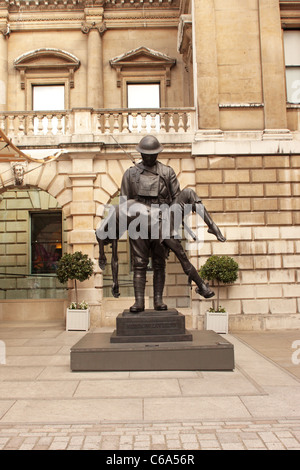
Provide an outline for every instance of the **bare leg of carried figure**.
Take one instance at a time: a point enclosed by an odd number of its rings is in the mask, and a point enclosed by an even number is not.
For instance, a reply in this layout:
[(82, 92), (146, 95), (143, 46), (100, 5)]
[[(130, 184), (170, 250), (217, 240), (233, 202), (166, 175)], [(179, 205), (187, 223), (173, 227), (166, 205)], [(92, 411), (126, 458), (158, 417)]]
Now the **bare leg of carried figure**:
[(202, 201), (195, 192), (195, 191), (189, 188), (186, 188), (180, 192), (180, 193), (173, 202), (172, 204), (180, 204), (182, 214), (184, 213), (184, 209), (185, 205), (189, 205), (191, 207), (191, 211), (195, 213), (196, 212), (201, 216), (208, 228), (208, 232), (215, 235), (217, 239), (221, 242), (225, 242), (226, 240), (218, 226), (215, 224), (207, 210), (203, 204)]

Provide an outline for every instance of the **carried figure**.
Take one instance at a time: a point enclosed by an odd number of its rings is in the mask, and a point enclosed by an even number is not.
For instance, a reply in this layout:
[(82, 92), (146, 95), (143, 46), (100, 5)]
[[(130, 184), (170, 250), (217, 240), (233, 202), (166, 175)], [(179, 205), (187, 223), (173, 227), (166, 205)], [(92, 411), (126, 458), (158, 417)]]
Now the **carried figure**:
[[(135, 302), (130, 308), (131, 313), (138, 313), (144, 311), (144, 300), (147, 268), (150, 256), (152, 260), (154, 300), (154, 309), (160, 311), (167, 310), (167, 306), (163, 301), (163, 292), (165, 281), (166, 260), (170, 250), (174, 252), (188, 278), (189, 283), (193, 282), (197, 285), (196, 292), (205, 298), (213, 297), (214, 293), (200, 277), (196, 269), (189, 260), (177, 235), (178, 221), (183, 222), (183, 215), (187, 215), (185, 209), (188, 204), (191, 211), (199, 213), (208, 227), (208, 231), (216, 236), (219, 241), (224, 242), (225, 238), (208, 213), (201, 200), (194, 191), (188, 188), (181, 191), (179, 183), (174, 170), (169, 166), (163, 164), (157, 160), (158, 154), (164, 149), (155, 136), (148, 135), (141, 139), (137, 149), (141, 154), (142, 161), (126, 170), (121, 185), (120, 199), (126, 200), (118, 206), (102, 223), (96, 231), (96, 237), (99, 244), (99, 266), (103, 270), (107, 261), (104, 252), (104, 245), (111, 244), (113, 249), (112, 258), (113, 285), (112, 292), (115, 297), (119, 297), (117, 246), (117, 239), (129, 228), (132, 221), (137, 218), (137, 206), (139, 215), (147, 218), (147, 232), (140, 235), (129, 236), (134, 272), (133, 279)], [(162, 220), (160, 207), (171, 209), (166, 211), (170, 230), (166, 235), (162, 229)], [(108, 226), (113, 221), (115, 225), (114, 237), (109, 234)], [(158, 229), (156, 238), (150, 236), (156, 223)], [(180, 212), (180, 217), (174, 218), (173, 208)], [(121, 217), (123, 222), (121, 234), (119, 230)]]

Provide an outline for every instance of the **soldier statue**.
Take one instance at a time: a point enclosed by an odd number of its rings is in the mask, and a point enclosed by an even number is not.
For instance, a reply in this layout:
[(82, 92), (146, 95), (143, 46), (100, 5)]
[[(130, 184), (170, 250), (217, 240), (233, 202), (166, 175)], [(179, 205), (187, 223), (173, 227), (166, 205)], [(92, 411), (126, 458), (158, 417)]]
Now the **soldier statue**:
[[(208, 231), (216, 236), (219, 241), (224, 242), (225, 238), (208, 213), (201, 200), (194, 191), (188, 188), (181, 191), (179, 183), (174, 170), (169, 166), (163, 164), (157, 160), (158, 154), (164, 149), (157, 139), (150, 134), (142, 138), (136, 149), (141, 153), (142, 161), (129, 168), (125, 173), (122, 180), (120, 196), (126, 200), (126, 207), (127, 223), (125, 227), (136, 217), (136, 213), (131, 213), (129, 209), (138, 203), (140, 208), (140, 213), (148, 214), (149, 226), (153, 223), (153, 214), (161, 214), (150, 209), (154, 207), (178, 207), (182, 209), (188, 204), (192, 211), (199, 213), (208, 227)], [(166, 260), (170, 250), (174, 252), (180, 262), (189, 282), (194, 281), (197, 286), (196, 292), (205, 298), (211, 298), (215, 294), (200, 277), (196, 269), (188, 259), (179, 238), (175, 236), (177, 232), (172, 217), (169, 217), (170, 229), (169, 236), (164, 236), (160, 228), (158, 237), (151, 238), (150, 229), (146, 236), (129, 236), (133, 266), (133, 282), (135, 298), (135, 303), (130, 308), (131, 313), (138, 313), (144, 311), (144, 299), (147, 267), (151, 256), (152, 261), (153, 277), (154, 309), (160, 311), (167, 310), (167, 306), (163, 301), (163, 293), (165, 282)], [(111, 242), (113, 250), (112, 263), (114, 284), (113, 285), (113, 294), (116, 298), (120, 295), (117, 277), (117, 243), (116, 238), (120, 238), (119, 227), (119, 220), (123, 207), (121, 203), (113, 215), (117, 226), (117, 237), (113, 239), (106, 236), (108, 220), (104, 219), (96, 234), (99, 245), (99, 265), (103, 269), (106, 263), (106, 259), (103, 246)], [(161, 217), (157, 215), (157, 222), (160, 226)]]

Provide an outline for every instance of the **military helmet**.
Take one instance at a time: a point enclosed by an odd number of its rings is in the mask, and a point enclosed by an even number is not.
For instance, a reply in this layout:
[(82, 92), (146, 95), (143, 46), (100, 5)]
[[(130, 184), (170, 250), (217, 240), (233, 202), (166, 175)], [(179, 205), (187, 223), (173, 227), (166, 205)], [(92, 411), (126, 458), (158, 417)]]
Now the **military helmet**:
[(162, 145), (159, 142), (156, 137), (155, 137), (151, 135), (146, 135), (148, 136), (143, 137), (136, 148), (137, 151), (143, 154), (156, 154), (160, 153), (163, 149)]

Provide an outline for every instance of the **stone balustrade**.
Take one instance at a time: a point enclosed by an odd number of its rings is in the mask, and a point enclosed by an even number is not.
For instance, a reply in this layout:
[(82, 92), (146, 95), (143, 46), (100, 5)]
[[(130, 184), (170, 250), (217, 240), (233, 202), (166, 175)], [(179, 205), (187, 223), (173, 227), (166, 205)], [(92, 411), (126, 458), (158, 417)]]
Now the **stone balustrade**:
[(117, 134), (121, 135), (132, 134), (152, 133), (159, 134), (192, 134), (194, 131), (194, 117), (195, 113), (194, 108), (180, 108), (174, 109), (168, 108), (137, 110), (139, 109), (102, 109), (96, 110), (89, 108), (77, 108), (69, 111), (40, 111), (18, 112), (3, 112), (0, 116), (0, 128), (9, 138), (13, 138), (25, 136), (31, 137), (54, 136), (71, 136), (77, 134), (101, 135), (112, 134)]

